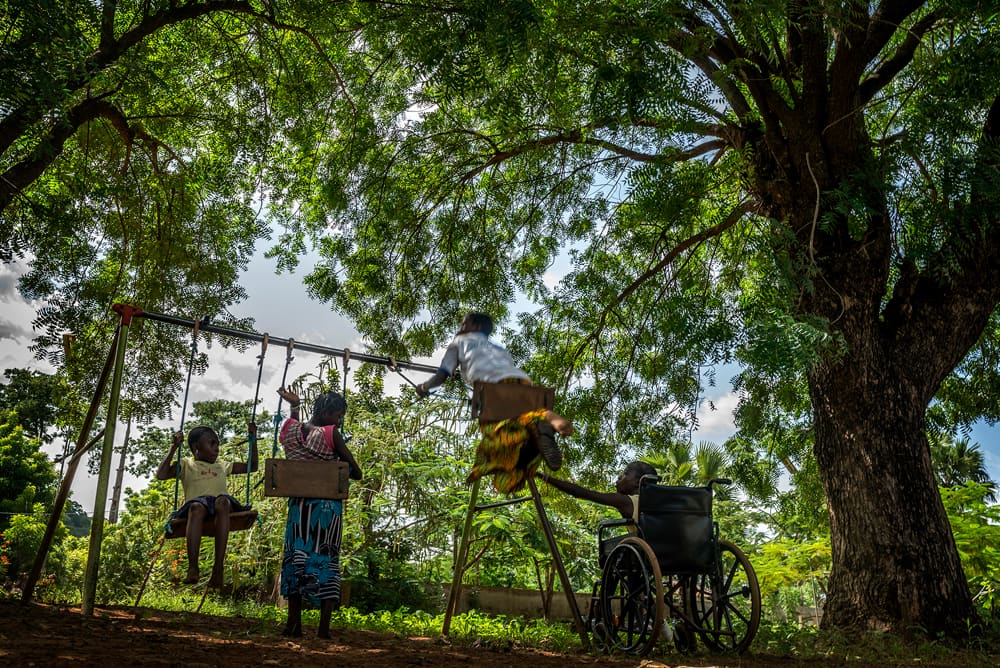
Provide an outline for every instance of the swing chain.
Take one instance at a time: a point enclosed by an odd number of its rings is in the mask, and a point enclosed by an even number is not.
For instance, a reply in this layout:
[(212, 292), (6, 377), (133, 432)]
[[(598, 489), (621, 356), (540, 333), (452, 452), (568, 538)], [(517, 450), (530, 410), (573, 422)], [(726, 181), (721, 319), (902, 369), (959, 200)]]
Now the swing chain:
[(390, 370), (394, 371), (402, 378), (415, 388), (418, 388), (418, 385), (402, 373), (396, 362), (394, 357), (390, 356), (387, 358), (389, 361), (388, 366)]

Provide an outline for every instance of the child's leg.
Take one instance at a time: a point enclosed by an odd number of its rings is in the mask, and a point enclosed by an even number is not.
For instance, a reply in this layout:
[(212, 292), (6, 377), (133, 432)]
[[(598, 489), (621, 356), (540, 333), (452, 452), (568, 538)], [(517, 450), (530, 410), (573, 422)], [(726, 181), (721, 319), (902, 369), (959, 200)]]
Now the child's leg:
[(301, 620), (302, 602), (302, 598), (301, 594), (289, 594), (287, 598), (288, 602), (288, 616), (285, 629), (282, 631), (282, 635), (293, 637), (300, 637), (302, 634)]
[(207, 514), (207, 509), (202, 503), (196, 502), (190, 505), (187, 514), (186, 536), (188, 563), (188, 570), (187, 575), (183, 581), (186, 584), (196, 584), (199, 580), (199, 559), (201, 539), (204, 520)]
[(569, 436), (575, 433), (575, 429), (571, 422), (563, 416), (551, 410), (547, 410), (545, 417), (546, 421), (552, 424), (553, 428), (560, 434), (564, 436)]
[(339, 607), (339, 600), (333, 599), (326, 599), (321, 602), (319, 630), (318, 628), (317, 638), (328, 639), (331, 637), (330, 632), (330, 621), (333, 610)]
[(220, 588), (224, 581), (224, 564), (228, 541), (231, 505), (229, 499), (224, 496), (217, 496), (215, 502), (215, 549), (213, 570), (208, 585), (209, 587)]

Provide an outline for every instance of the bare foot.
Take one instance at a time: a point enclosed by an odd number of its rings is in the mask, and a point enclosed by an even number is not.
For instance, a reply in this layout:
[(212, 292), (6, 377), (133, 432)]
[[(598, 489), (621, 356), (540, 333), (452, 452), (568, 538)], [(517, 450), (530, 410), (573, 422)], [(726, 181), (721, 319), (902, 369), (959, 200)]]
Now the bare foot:
[(302, 637), (302, 631), (301, 624), (289, 624), (283, 629), (281, 633), (283, 636), (292, 637)]
[(195, 568), (189, 568), (187, 575), (182, 582), (185, 584), (195, 584), (199, 583), (200, 575), (198, 570), (196, 566)]
[(571, 422), (556, 412), (549, 410), (546, 414), (546, 420), (551, 423), (554, 429), (561, 435), (566, 436), (570, 436), (575, 433), (575, 429)]
[(215, 589), (222, 589), (224, 581), (222, 575), (217, 575), (213, 573), (207, 584), (208, 588)]
[(318, 629), (317, 636), (320, 639), (331, 639), (331, 634), (329, 630)]

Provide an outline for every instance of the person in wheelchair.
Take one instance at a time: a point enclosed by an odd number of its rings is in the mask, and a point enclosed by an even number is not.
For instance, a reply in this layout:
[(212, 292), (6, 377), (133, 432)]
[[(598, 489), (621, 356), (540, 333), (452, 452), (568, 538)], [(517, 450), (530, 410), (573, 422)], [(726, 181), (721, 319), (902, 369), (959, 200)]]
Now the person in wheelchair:
[(651, 464), (638, 460), (627, 464), (615, 483), (615, 492), (601, 492), (589, 489), (568, 481), (552, 477), (547, 473), (536, 474), (541, 480), (558, 489), (577, 498), (613, 507), (620, 513), (623, 518), (638, 521), (639, 511), (639, 490), (642, 479), (647, 476), (657, 477), (657, 471)]
[[(514, 419), (486, 422), (481, 420), (479, 427), (482, 437), (476, 451), (475, 462), (466, 482), (493, 475), (493, 486), (498, 492), (511, 493), (518, 491), (537, 470), (542, 461), (552, 470), (558, 470), (563, 459), (554, 435), (571, 436), (576, 430), (567, 418), (552, 410), (541, 409), (526, 413)], [(488, 338), (493, 330), (493, 319), (485, 313), (471, 312), (462, 319), (458, 332), (446, 350), (438, 370), (430, 379), (416, 386), (417, 396), (426, 397), (431, 389), (440, 385), (460, 367), (462, 380), (471, 385), (475, 382), (533, 384), (527, 374), (515, 364), (509, 352)]]

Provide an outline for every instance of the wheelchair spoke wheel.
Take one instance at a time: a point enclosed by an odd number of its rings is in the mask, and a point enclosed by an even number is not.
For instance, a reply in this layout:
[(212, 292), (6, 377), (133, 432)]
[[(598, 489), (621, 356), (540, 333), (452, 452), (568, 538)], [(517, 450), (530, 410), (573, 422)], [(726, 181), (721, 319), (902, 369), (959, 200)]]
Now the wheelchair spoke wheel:
[(601, 619), (609, 644), (614, 648), (634, 655), (645, 655), (652, 649), (658, 639), (663, 621), (663, 601), (662, 578), (658, 562), (649, 545), (639, 538), (630, 536), (617, 545), (607, 558), (602, 571), (600, 594)]
[(719, 566), (714, 573), (697, 575), (691, 579), (688, 593), (691, 616), (704, 643), (712, 650), (742, 653), (748, 649), (758, 629), (760, 618), (761, 601), (758, 581), (750, 562), (740, 549), (728, 541), (719, 540)]

